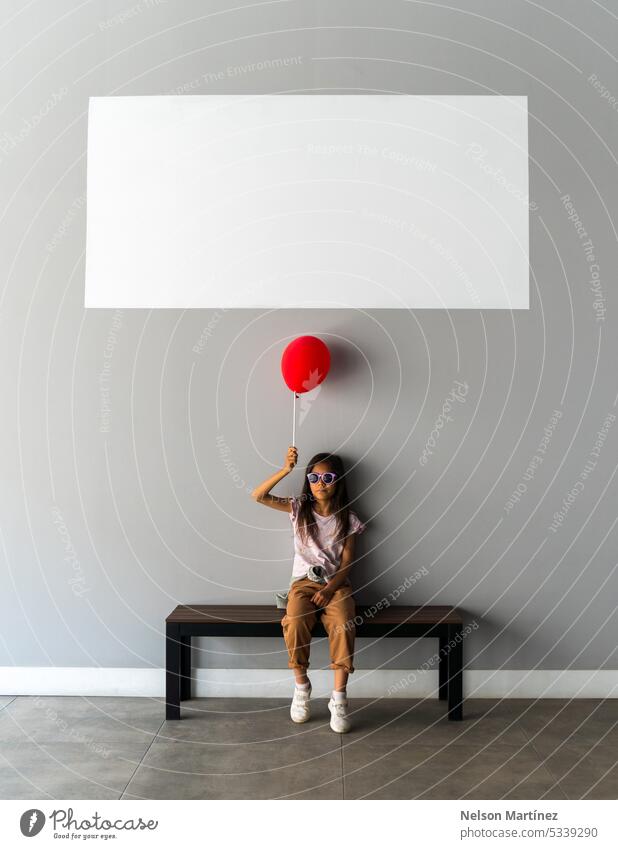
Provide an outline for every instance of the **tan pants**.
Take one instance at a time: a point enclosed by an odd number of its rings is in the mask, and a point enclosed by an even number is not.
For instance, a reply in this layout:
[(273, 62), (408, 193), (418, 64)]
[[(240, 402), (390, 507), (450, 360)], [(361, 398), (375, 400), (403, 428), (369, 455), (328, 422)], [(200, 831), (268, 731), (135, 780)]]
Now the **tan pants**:
[[(288, 667), (306, 669), (309, 665), (311, 633), (317, 617), (317, 612), (320, 608), (311, 601), (311, 597), (319, 590), (325, 588), (323, 584), (303, 578), (294, 582), (289, 589), (286, 612), (282, 620), (283, 633), (289, 656)], [(354, 671), (353, 662), (355, 631), (355, 603), (350, 582), (348, 581), (336, 590), (327, 606), (322, 609), (321, 621), (328, 635), (331, 661), (330, 669), (342, 668), (350, 673)]]

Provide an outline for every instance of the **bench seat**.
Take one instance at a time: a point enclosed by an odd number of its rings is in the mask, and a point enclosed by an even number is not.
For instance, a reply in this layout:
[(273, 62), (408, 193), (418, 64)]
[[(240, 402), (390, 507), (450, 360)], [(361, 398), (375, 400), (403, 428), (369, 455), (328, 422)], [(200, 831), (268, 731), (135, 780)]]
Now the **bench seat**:
[[(180, 720), (180, 702), (191, 698), (191, 637), (225, 636), (283, 637), (281, 622), (286, 609), (265, 605), (195, 605), (178, 605), (166, 619), (166, 720)], [(357, 637), (389, 637), (406, 638), (427, 637), (439, 639), (439, 677), (438, 698), (447, 701), (448, 720), (461, 720), (463, 716), (463, 615), (457, 608), (449, 606), (413, 606), (389, 605), (378, 611), (375, 606), (358, 605), (355, 620)], [(312, 633), (316, 636), (326, 636), (319, 615)]]

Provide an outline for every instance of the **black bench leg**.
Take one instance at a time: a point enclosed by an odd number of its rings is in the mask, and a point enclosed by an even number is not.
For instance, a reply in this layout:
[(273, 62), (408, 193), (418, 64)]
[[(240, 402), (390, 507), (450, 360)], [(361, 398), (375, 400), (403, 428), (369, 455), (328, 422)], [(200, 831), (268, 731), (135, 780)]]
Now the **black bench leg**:
[(462, 626), (448, 626), (449, 639), (448, 664), (448, 719), (458, 721), (463, 719), (463, 633)]
[(178, 624), (166, 624), (166, 720), (180, 720), (180, 675), (181, 647), (179, 629)]
[(192, 670), (191, 655), (191, 636), (181, 636), (180, 659), (181, 682), (180, 687), (180, 697), (181, 701), (191, 699), (191, 693)]
[(439, 660), (438, 664), (439, 680), (438, 696), (440, 700), (446, 700), (448, 693), (448, 637), (446, 631), (447, 625), (444, 632), (439, 637)]

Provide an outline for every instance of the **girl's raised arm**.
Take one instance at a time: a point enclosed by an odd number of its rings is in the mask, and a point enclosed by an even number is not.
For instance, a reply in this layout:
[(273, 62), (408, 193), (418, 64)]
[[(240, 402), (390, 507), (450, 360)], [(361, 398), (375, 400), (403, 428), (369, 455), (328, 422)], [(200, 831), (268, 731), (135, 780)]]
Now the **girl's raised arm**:
[(289, 499), (275, 496), (270, 494), (270, 490), (282, 479), (289, 474), (297, 463), (298, 452), (294, 446), (290, 446), (287, 452), (286, 461), (283, 468), (254, 489), (251, 494), (252, 498), (258, 502), (270, 507), (290, 513), (291, 511), (291, 505)]

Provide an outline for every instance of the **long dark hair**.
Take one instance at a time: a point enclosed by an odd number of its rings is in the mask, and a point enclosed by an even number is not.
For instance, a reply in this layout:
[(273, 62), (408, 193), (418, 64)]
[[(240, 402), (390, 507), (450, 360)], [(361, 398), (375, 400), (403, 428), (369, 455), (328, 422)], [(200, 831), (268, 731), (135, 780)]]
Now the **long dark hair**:
[(333, 513), (336, 517), (336, 525), (335, 538), (339, 540), (344, 538), (349, 531), (350, 511), (344, 464), (339, 455), (328, 453), (318, 453), (311, 458), (306, 468), (298, 515), (298, 527), (301, 540), (306, 544), (309, 537), (318, 544), (318, 527), (313, 515), (313, 507), (315, 500), (312, 494), (310, 485), (306, 475), (311, 473), (314, 467), (321, 463), (327, 463), (331, 471), (338, 474), (334, 484), (335, 490), (330, 501)]

